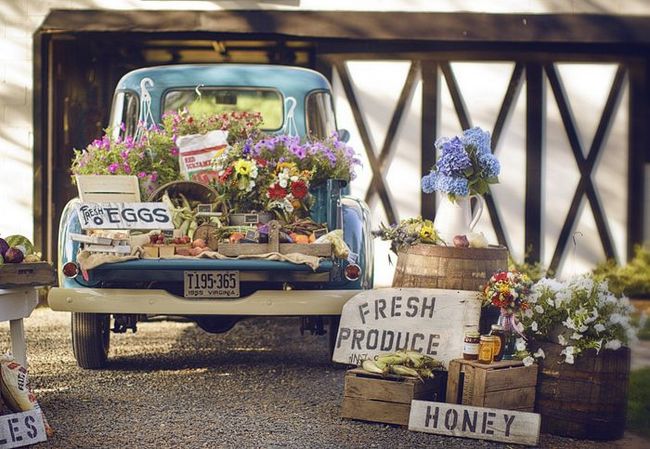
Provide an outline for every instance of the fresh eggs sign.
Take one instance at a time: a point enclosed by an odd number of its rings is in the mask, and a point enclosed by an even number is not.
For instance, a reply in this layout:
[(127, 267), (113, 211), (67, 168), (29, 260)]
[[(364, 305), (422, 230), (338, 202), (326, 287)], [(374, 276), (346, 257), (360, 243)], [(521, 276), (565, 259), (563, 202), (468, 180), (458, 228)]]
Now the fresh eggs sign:
[(162, 203), (82, 203), (77, 206), (77, 213), (82, 229), (122, 229), (126, 230), (145, 229), (155, 229), (170, 230), (174, 229), (169, 209), (166, 204)]
[(428, 355), (443, 362), (446, 367), (450, 360), (461, 357), (465, 330), (478, 330), (480, 315), (480, 303), (476, 292), (451, 290), (407, 288), (386, 288), (369, 290), (356, 295), (347, 302), (343, 309), (333, 357), (334, 362), (359, 365), (363, 359), (373, 358), (377, 354), (392, 352), (399, 350), (414, 350)]

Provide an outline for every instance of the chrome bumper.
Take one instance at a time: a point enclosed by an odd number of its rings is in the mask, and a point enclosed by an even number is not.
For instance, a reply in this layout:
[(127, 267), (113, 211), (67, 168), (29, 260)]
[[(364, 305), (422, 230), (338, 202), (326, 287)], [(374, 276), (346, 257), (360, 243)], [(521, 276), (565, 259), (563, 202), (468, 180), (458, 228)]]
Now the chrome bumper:
[(164, 290), (105, 289), (79, 288), (51, 288), (48, 297), (48, 303), (52, 310), (61, 311), (91, 313), (108, 313), (162, 315), (230, 315), (275, 316), (328, 315), (340, 315), (344, 304), (360, 290), (296, 290), (284, 291), (266, 290), (258, 291), (247, 297), (236, 299), (185, 299), (171, 294)]

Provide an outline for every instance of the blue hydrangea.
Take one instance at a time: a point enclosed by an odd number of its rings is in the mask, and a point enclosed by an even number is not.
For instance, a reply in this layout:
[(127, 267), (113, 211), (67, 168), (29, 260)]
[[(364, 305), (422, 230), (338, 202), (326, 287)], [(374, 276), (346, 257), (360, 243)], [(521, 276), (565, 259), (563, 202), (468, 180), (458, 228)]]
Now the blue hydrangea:
[(468, 181), (465, 177), (460, 177), (448, 176), (438, 173), (435, 179), (435, 188), (434, 190), (447, 193), (447, 194), (457, 196), (465, 196), (469, 195), (469, 186)]
[(436, 189), (436, 183), (437, 173), (433, 172), (430, 172), (430, 173), (426, 175), (422, 178), (421, 183), (422, 191), (425, 193), (433, 193)]
[(462, 142), (457, 136), (452, 139), (447, 141), (442, 144), (442, 153), (436, 165), (438, 172), (439, 172), (447, 176), (462, 175), (463, 171), (472, 166), (471, 161), (466, 151)]
[(462, 143), (466, 146), (474, 146), (479, 153), (491, 153), (491, 137), (489, 132), (485, 131), (478, 127), (474, 127), (464, 131), (461, 137)]
[(478, 162), (482, 172), (488, 177), (497, 177), (500, 172), (500, 164), (497, 158), (493, 154), (489, 153), (480, 152), (478, 155)]

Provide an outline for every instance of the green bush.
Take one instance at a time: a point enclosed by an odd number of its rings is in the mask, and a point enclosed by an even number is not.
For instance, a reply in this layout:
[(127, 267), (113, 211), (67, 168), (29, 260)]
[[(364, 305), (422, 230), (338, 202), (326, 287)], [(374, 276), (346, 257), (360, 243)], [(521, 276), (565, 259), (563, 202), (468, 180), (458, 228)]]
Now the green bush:
[(635, 256), (626, 266), (619, 266), (613, 261), (608, 261), (597, 266), (593, 271), (596, 279), (608, 281), (610, 290), (617, 295), (622, 294), (632, 297), (646, 295), (650, 295), (650, 244), (635, 246)]
[(633, 371), (630, 376), (630, 383), (628, 397), (628, 403), (627, 426), (628, 430), (646, 437), (650, 437), (650, 368), (644, 368), (644, 369)]

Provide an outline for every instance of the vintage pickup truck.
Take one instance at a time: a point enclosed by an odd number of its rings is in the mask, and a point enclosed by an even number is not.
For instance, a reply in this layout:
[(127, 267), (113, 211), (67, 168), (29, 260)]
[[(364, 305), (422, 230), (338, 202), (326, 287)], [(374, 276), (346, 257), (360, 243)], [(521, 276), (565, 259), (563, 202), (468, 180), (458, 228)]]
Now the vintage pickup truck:
[[(182, 317), (192, 320), (208, 332), (226, 332), (240, 319), (255, 316), (302, 316), (302, 328), (321, 335), (329, 332), (330, 350), (334, 343), (343, 304), (361, 290), (373, 287), (373, 251), (368, 207), (361, 201), (345, 194), (349, 190), (345, 182), (330, 180), (312, 210), (314, 220), (327, 223), (329, 229), (343, 229), (344, 238), (355, 260), (323, 258), (315, 271), (305, 265), (270, 260), (142, 259), (102, 265), (90, 271), (86, 279), (78, 274), (76, 259), (80, 244), (70, 238), (70, 234), (82, 232), (75, 210), (78, 198), (69, 202), (62, 214), (59, 232), (59, 286), (50, 290), (48, 300), (52, 310), (72, 312), (71, 326), (73, 351), (79, 367), (98, 368), (107, 365), (110, 332), (136, 331), (136, 323), (155, 317)], [(317, 72), (301, 68), (280, 66), (215, 64), (211, 65), (176, 65), (139, 69), (126, 74), (116, 87), (111, 115), (111, 124), (131, 136), (143, 116), (143, 104), (152, 121), (160, 121), (165, 111), (181, 109), (195, 100), (196, 94), (225, 100), (231, 107), (261, 100), (264, 110), (266, 132), (286, 131), (288, 118), (292, 127), (302, 138), (323, 137), (337, 130), (330, 84)], [(240, 284), (240, 297), (236, 299), (191, 299), (183, 297), (186, 271), (234, 271)], [(288, 114), (289, 98), (296, 99), (292, 114)], [(140, 89), (146, 78), (147, 91)]]

